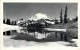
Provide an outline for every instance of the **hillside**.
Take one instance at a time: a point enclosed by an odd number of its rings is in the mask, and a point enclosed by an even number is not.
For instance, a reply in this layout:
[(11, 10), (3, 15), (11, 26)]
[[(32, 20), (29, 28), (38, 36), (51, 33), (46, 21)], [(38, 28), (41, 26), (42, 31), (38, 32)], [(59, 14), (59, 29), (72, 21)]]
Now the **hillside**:
[(59, 29), (67, 29), (67, 34), (73, 38), (78, 38), (78, 21), (74, 22), (72, 22), (65, 24), (57, 24), (48, 26), (49, 28), (53, 28), (56, 29), (54, 28)]
[(78, 28), (78, 22), (76, 21), (77, 22), (72, 22), (65, 24), (64, 23), (60, 24), (57, 24), (46, 26), (50, 28), (62, 29), (69, 29)]

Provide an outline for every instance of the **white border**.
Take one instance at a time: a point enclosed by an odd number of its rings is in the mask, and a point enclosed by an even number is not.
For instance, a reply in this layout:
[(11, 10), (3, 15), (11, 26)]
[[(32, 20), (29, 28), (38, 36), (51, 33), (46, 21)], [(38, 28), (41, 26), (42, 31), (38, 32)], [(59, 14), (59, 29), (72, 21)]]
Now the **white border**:
[[(79, 8), (80, 10), (79, 4), (80, 6), (79, 0), (0, 0), (1, 1), (0, 4), (0, 39), (1, 43), (0, 41), (1, 50), (19, 50), (17, 49), (22, 50), (79, 50), (79, 46), (77, 47), (63, 47), (65, 48), (61, 47), (54, 47), (52, 46), (48, 47), (44, 46), (44, 47), (39, 46), (35, 47), (37, 46), (32, 47), (34, 46), (30, 47), (18, 47), (20, 48), (12, 47), (3, 47), (3, 35), (2, 37), (3, 33), (3, 24), (2, 26), (3, 22), (3, 2), (7, 2), (11, 3), (15, 2), (20, 3), (75, 3), (73, 2), (78, 3), (78, 12), (79, 14)], [(80, 33), (79, 35), (80, 31), (79, 33), (80, 28), (78, 28), (78, 35), (79, 39), (80, 37)], [(78, 20), (78, 27), (79, 27), (80, 24), (79, 23), (80, 21)], [(78, 40), (78, 45), (79, 43), (80, 45), (79, 41), (80, 43), (80, 40)], [(80, 17), (80, 15), (78, 14), (79, 19), (78, 17), (79, 20), (80, 18), (79, 15)]]

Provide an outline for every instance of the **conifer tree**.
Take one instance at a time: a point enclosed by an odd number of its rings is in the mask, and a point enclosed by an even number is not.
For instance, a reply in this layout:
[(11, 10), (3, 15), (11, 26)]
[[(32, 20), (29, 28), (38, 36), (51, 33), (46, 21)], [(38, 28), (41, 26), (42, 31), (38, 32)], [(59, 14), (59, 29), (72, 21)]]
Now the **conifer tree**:
[(10, 19), (7, 18), (6, 23), (6, 24), (10, 25), (11, 23), (10, 24)]
[(62, 10), (61, 8), (60, 15), (60, 23), (64, 22), (63, 21), (62, 14)]
[(68, 23), (67, 16), (67, 10), (68, 10), (66, 5), (65, 9), (64, 18), (64, 23)]
[(5, 19), (3, 19), (3, 23), (5, 24)]

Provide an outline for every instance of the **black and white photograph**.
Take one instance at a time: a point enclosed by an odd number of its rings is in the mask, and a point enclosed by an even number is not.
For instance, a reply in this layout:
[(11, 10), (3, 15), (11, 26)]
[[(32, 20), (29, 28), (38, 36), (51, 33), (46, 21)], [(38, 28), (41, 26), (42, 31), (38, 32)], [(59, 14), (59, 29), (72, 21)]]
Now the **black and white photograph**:
[(78, 3), (14, 3), (16, 2), (12, 3), (4, 2), (3, 5), (3, 46), (6, 47), (23, 47), (38, 46), (44, 46), (42, 47), (46, 46), (59, 47), (78, 47), (77, 41), (78, 39)]

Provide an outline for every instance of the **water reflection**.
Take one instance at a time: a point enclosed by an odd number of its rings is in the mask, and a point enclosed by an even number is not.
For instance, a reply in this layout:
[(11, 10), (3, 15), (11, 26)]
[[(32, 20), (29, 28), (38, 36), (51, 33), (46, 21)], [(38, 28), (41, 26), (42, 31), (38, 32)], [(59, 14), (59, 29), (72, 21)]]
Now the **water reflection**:
[(40, 32), (28, 31), (25, 29), (20, 29), (22, 30), (17, 30), (18, 33), (27, 34), (32, 36), (33, 37), (38, 39), (47, 38), (47, 36), (51, 33), (44, 33), (46, 32), (40, 33)]
[(17, 36), (11, 39), (17, 39), (20, 40), (18, 39), (23, 40), (38, 41), (70, 41), (71, 39), (71, 37), (68, 37), (66, 33), (62, 32), (42, 32), (44, 31), (41, 32), (37, 31), (39, 32), (35, 31), (36, 32), (32, 31), (28, 31), (27, 29), (21, 29), (17, 30), (14, 30), (3, 32), (3, 35), (9, 35), (7, 36), (11, 35), (9, 36), (14, 35), (15, 35)]
[(7, 31), (2, 33), (4, 34), (2, 35), (10, 35), (11, 33), (11, 31)]

